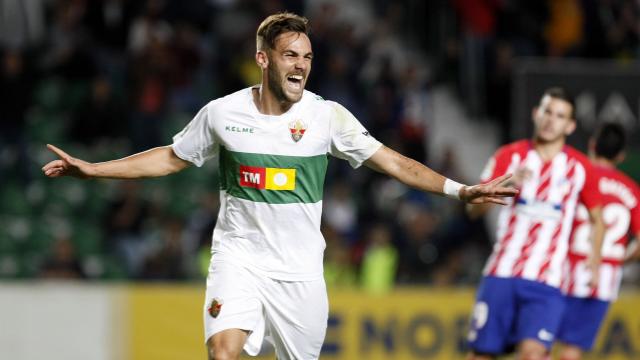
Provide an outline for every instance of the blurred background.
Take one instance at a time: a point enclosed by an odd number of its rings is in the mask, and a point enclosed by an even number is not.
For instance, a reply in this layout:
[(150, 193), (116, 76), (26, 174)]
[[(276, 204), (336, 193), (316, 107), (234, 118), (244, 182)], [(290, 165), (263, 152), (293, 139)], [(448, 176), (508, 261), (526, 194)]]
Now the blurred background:
[[(458, 181), (474, 184), (491, 153), (501, 144), (531, 135), (530, 111), (546, 86), (563, 85), (576, 94), (579, 129), (569, 142), (583, 151), (589, 134), (602, 120), (618, 121), (626, 127), (633, 143), (623, 169), (640, 180), (640, 139), (635, 131), (640, 123), (640, 1), (636, 0), (369, 0), (261, 0), (0, 0), (0, 351), (10, 359), (35, 359), (34, 334), (57, 350), (60, 359), (203, 359), (200, 312), (212, 233), (219, 204), (216, 160), (165, 178), (137, 181), (46, 179), (39, 169), (54, 157), (44, 146), (49, 142), (86, 161), (104, 161), (168, 143), (208, 101), (260, 82), (260, 73), (254, 61), (256, 27), (267, 15), (286, 9), (306, 16), (311, 20), (314, 63), (307, 89), (344, 105), (384, 144)], [(323, 357), (335, 359), (457, 359), (464, 353), (464, 330), (482, 267), (491, 249), (493, 220), (469, 221), (459, 203), (417, 192), (367, 169), (352, 170), (346, 162), (331, 159), (325, 186), (322, 230), (326, 238), (325, 275), (330, 288), (332, 311)], [(633, 263), (626, 268), (623, 297), (610, 316), (591, 359), (640, 359), (640, 318), (637, 311), (640, 268)], [(81, 338), (84, 346), (64, 345)], [(66, 332), (54, 331), (67, 323)]]

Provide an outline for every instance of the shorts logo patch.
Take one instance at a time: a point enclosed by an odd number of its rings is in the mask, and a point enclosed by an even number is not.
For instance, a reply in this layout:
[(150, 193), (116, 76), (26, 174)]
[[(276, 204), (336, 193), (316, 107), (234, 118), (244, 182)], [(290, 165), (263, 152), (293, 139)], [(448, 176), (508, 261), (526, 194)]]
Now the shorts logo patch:
[(213, 298), (210, 305), (207, 310), (208, 310), (209, 315), (213, 317), (213, 318), (217, 318), (221, 310), (221, 308), (223, 304), (224, 303), (222, 299), (218, 298)]
[(538, 337), (540, 340), (547, 341), (553, 341), (554, 337), (554, 334), (550, 332), (543, 328), (538, 332)]
[(489, 313), (489, 308), (486, 302), (480, 301), (475, 306), (473, 310), (473, 319), (472, 324), (475, 329), (479, 329), (483, 328), (486, 323), (488, 319)]
[(486, 302), (481, 301), (476, 303), (473, 310), (471, 324), (467, 337), (468, 341), (472, 342), (476, 340), (478, 335), (478, 331), (484, 327), (487, 322), (489, 314), (489, 308)]

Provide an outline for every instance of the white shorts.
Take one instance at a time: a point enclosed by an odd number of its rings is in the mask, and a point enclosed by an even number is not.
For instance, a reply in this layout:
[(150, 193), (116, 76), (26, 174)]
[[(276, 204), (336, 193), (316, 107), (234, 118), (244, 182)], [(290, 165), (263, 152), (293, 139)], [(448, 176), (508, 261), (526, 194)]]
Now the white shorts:
[(214, 334), (227, 329), (240, 329), (250, 331), (244, 347), (245, 352), (253, 356), (258, 354), (264, 339), (272, 343), (278, 360), (294, 359), (299, 360), (318, 359), (326, 332), (328, 317), (328, 300), (324, 279), (309, 281), (284, 281), (272, 279), (255, 273), (244, 267), (229, 262), (212, 261), (208, 275), (204, 310), (205, 342)]

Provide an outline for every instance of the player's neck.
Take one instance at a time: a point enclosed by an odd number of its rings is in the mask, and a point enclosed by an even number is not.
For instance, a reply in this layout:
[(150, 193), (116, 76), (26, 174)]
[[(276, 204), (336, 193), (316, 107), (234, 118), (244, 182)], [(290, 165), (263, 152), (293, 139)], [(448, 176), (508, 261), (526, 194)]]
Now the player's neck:
[(278, 101), (272, 92), (268, 88), (268, 86), (261, 85), (261, 86), (252, 89), (254, 103), (256, 107), (261, 114), (270, 115), (281, 115), (285, 113), (293, 106), (293, 102), (283, 101)]
[(592, 162), (596, 165), (603, 167), (610, 168), (615, 168), (617, 164), (613, 161), (604, 157), (600, 156), (595, 156), (592, 160)]
[(533, 142), (533, 146), (543, 161), (549, 161), (555, 157), (559, 153), (563, 150), (565, 143), (564, 139), (559, 139), (555, 141), (549, 142), (543, 142), (538, 139), (534, 138)]

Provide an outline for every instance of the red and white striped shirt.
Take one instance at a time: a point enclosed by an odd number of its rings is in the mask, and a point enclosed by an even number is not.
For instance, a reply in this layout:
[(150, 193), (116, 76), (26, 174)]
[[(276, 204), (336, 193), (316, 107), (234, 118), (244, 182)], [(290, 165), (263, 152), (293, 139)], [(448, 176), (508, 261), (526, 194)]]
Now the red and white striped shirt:
[(562, 151), (546, 162), (541, 158), (530, 140), (522, 140), (501, 147), (489, 161), (481, 176), (481, 182), (487, 182), (506, 173), (526, 170), (529, 174), (522, 182), (518, 196), (510, 200), (510, 205), (501, 208), (498, 221), (496, 242), (484, 270), (484, 276), (516, 277), (544, 283), (556, 287), (560, 287), (563, 273), (563, 264), (567, 257), (568, 243), (578, 199), (590, 208), (599, 205), (600, 200), (588, 157), (569, 146), (564, 146)]
[(640, 199), (640, 189), (637, 183), (616, 169), (599, 166), (593, 166), (594, 171), (599, 174), (598, 187), (602, 197), (602, 213), (606, 228), (601, 251), (602, 259), (600, 270), (599, 286), (595, 289), (588, 287), (591, 274), (587, 264), (587, 260), (592, 248), (590, 238), (591, 228), (587, 211), (583, 204), (579, 204), (570, 240), (569, 257), (566, 268), (567, 272), (566, 281), (563, 281), (563, 290), (569, 295), (577, 297), (590, 297), (605, 301), (611, 301), (617, 298), (622, 277), (622, 265), (629, 239), (628, 235), (629, 231), (636, 235), (640, 229), (640, 207), (637, 203)]

